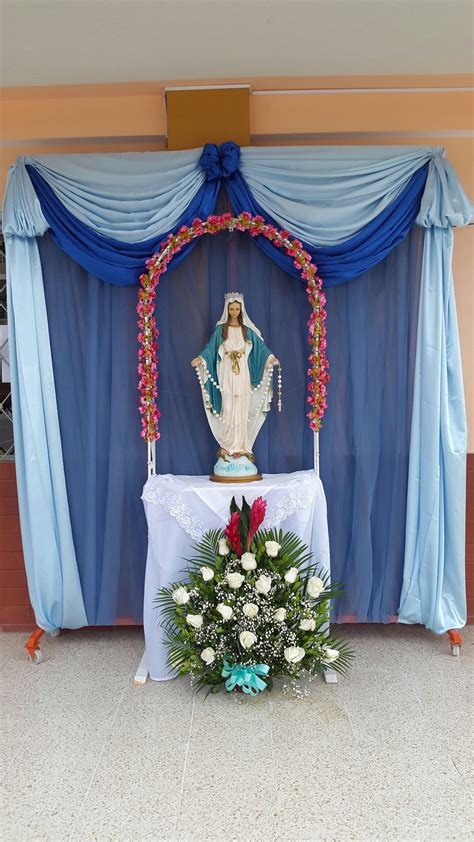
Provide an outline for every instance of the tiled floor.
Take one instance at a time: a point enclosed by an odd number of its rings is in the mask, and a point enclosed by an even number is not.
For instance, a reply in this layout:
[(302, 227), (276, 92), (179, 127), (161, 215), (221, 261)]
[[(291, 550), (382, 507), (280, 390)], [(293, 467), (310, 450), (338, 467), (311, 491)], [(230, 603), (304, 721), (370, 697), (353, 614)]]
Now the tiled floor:
[(305, 699), (290, 699), (280, 691), (242, 702), (224, 694), (206, 699), (194, 697), (186, 679), (135, 687), (132, 679), (142, 651), (142, 634), (136, 629), (67, 633), (57, 639), (43, 639), (44, 663), (33, 667), (23, 652), (24, 634), (2, 634), (2, 695), (4, 790), (0, 842), (91, 840), (102, 842), (234, 840), (288, 840), (292, 842), (397, 840), (437, 842), (474, 839), (468, 786), (473, 783), (471, 691), (474, 637), (472, 628), (465, 630), (461, 658), (453, 658), (446, 638), (438, 638), (418, 627), (348, 627), (343, 630), (357, 652), (352, 674), (335, 685), (313, 682)]

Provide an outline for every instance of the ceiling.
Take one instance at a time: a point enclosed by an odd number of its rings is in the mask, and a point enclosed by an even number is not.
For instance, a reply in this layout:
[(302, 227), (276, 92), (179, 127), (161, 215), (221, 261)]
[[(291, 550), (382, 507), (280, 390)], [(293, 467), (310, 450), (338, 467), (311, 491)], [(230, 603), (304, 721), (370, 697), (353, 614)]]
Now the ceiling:
[(2, 84), (6, 86), (48, 85), (226, 77), (417, 74), (449, 74), (470, 72), (473, 68), (473, 3), (468, 0), (204, 0), (28, 0), (2, 0)]

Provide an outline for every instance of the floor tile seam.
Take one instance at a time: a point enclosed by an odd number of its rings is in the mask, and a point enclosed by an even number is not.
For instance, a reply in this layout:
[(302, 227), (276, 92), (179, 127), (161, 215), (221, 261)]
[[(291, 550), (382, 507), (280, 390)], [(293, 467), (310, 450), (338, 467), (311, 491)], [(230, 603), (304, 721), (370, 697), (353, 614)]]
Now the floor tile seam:
[(190, 747), (193, 728), (196, 700), (196, 693), (193, 697), (188, 735), (188, 739), (185, 751), (183, 766), (183, 771), (182, 775), (180, 792), (178, 805), (176, 814), (176, 818), (172, 838), (172, 842), (177, 839), (178, 830), (184, 791), (187, 769), (188, 758)]
[(343, 707), (348, 718), (355, 745), (357, 755), (359, 758), (363, 768), (366, 779), (366, 786), (369, 788), (373, 803), (375, 807), (380, 828), (380, 832), (383, 833), (383, 838), (388, 842), (389, 842), (390, 838), (388, 834), (389, 830), (384, 816), (379, 807), (374, 790), (371, 783), (370, 777), (367, 772), (366, 764), (366, 760), (363, 755), (361, 743), (357, 738), (349, 711), (344, 700), (342, 700)]
[[(272, 770), (272, 774), (274, 794), (274, 805), (276, 809), (278, 805), (278, 778), (275, 747), (273, 729), (273, 703), (269, 698), (267, 701), (269, 713), (270, 736), (271, 746)], [(274, 829), (272, 826), (272, 833)]]
[[(456, 692), (454, 690), (452, 703), (448, 700), (443, 699), (443, 704), (447, 704), (449, 711), (441, 710), (439, 706), (430, 712), (430, 715), (437, 726), (441, 729), (445, 729), (446, 725), (446, 721), (447, 717), (451, 722), (453, 718), (453, 713), (452, 704), (455, 705), (458, 700)], [(466, 704), (466, 712), (461, 708), (459, 715), (463, 717), (464, 713), (469, 714), (470, 710)], [(454, 717), (456, 714), (456, 708), (454, 708)]]
[(0, 673), (4, 671), (7, 665), (12, 661), (13, 657), (13, 653), (11, 653), (7, 658), (6, 660), (0, 668)]
[[(394, 659), (396, 663), (401, 669), (402, 673), (407, 672), (404, 668), (404, 661), (400, 658), (399, 653), (399, 648), (396, 644), (392, 649), (391, 655)], [(384, 632), (384, 628), (385, 624), (384, 623), (381, 629), (377, 624), (377, 629), (379, 633), (379, 639), (385, 642), (388, 640)], [(397, 622), (392, 624), (387, 624), (390, 625), (401, 627), (399, 626), (403, 625)], [(391, 637), (388, 641), (392, 642)]]
[(454, 768), (462, 783), (462, 787), (461, 788), (466, 790), (468, 795), (471, 793), (471, 789), (469, 781), (466, 776), (458, 767), (455, 760), (448, 749), (448, 756), (450, 761)]
[[(406, 797), (406, 792), (397, 783), (391, 792), (395, 791), (398, 799), (403, 801), (403, 809), (406, 814), (407, 808), (410, 812), (409, 815), (416, 815), (418, 819), (422, 808), (419, 802), (407, 804)], [(387, 801), (387, 793), (381, 790), (376, 790), (374, 797), (374, 802), (377, 808), (380, 802), (381, 809), (385, 814), (389, 810), (396, 811), (397, 815), (402, 809), (398, 803), (397, 805), (392, 801)], [(460, 790), (465, 794), (470, 794), (469, 787), (465, 786), (456, 788), (456, 793)], [(431, 816), (433, 795), (430, 795), (429, 813)], [(462, 818), (462, 815), (458, 809), (453, 816)], [(414, 789), (410, 788), (409, 792), (412, 793)], [(442, 791), (446, 793), (446, 787)], [(388, 828), (389, 834), (392, 828)], [(415, 842), (415, 840), (410, 841)]]
[[(11, 763), (9, 763), (7, 768), (4, 772), (2, 776), (2, 782), (4, 782), (6, 777), (7, 773), (10, 774), (13, 761), (17, 764), (21, 763), (25, 754), (26, 754), (28, 747), (28, 739), (24, 738), (24, 734), (22, 734), (23, 742), (17, 753)], [(59, 676), (54, 686), (52, 692), (54, 693), (59, 683)], [(31, 662), (29, 666), (31, 668), (35, 666), (40, 668), (40, 665), (35, 665)]]
[[(425, 714), (427, 713), (426, 709), (426, 705), (424, 704), (422, 699), (419, 695), (416, 688), (416, 681), (411, 681), (410, 684), (410, 689), (418, 703), (420, 705), (423, 712)], [(404, 670), (404, 675), (406, 675), (406, 670)]]
[(68, 842), (72, 842), (75, 833), (86, 802), (90, 792), (103, 756), (104, 754), (107, 743), (111, 735), (113, 726), (117, 717), (120, 708), (135, 671), (133, 666), (129, 673), (116, 707), (115, 711), (110, 722), (110, 730), (108, 735), (104, 735), (104, 740), (96, 763), (89, 782), (86, 792), (82, 801), (69, 837)]

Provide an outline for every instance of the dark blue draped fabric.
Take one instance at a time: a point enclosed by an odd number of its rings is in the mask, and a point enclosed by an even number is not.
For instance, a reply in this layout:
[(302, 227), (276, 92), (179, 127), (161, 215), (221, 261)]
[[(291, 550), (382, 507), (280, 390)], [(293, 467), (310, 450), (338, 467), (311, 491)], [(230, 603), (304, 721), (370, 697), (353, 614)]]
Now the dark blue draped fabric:
[[(422, 231), (415, 228), (388, 258), (352, 284), (327, 289), (330, 373), (328, 408), (321, 436), (321, 473), (327, 497), (333, 577), (346, 583), (347, 597), (335, 606), (335, 617), (384, 622), (396, 615), (402, 578), (408, 454)], [(50, 233), (39, 240), (46, 299), (70, 515), (88, 621), (92, 624), (112, 624), (121, 618), (141, 619), (147, 529), (140, 497), (146, 474), (146, 449), (140, 437), (137, 395), (136, 287), (114, 288), (91, 276), (56, 246)], [(313, 437), (306, 419), (307, 319), (308, 307), (304, 285), (290, 277), (258, 249), (247, 234), (234, 233), (202, 238), (188, 258), (159, 284), (156, 315), (160, 332), (159, 357), (159, 397), (161, 439), (157, 443), (157, 471), (179, 474), (207, 474), (215, 461), (217, 446), (209, 430), (196, 375), (189, 363), (207, 341), (222, 310), (223, 293), (229, 288), (244, 291), (248, 312), (283, 365), (283, 413), (272, 410), (254, 445), (258, 467), (265, 472), (289, 472), (313, 466)]]
[(107, 285), (89, 274), (56, 245), (48, 231), (38, 242), (43, 274), (68, 502), (75, 549), (87, 619), (90, 625), (111, 625), (124, 618), (141, 623), (143, 600), (144, 574), (147, 546), (147, 528), (140, 496), (147, 474), (144, 443), (140, 436), (140, 421), (137, 409), (137, 355), (136, 288)]
[(414, 226), (411, 232), (385, 260), (350, 284), (340, 285), (327, 290), (328, 355), (331, 379), (328, 388), (328, 406), (320, 436), (321, 474), (327, 500), (332, 572), (333, 579), (344, 583), (346, 595), (334, 605), (333, 619), (337, 621), (390, 622), (396, 618), (403, 574), (408, 471), (415, 361), (424, 230)]
[[(145, 261), (157, 250), (165, 235), (157, 240), (148, 240), (132, 243), (120, 241), (98, 234), (71, 214), (61, 202), (48, 184), (33, 166), (27, 165), (29, 175), (41, 204), (42, 211), (50, 227), (55, 242), (81, 266), (93, 275), (108, 283), (119, 286), (136, 285), (140, 274), (145, 270)], [(219, 181), (209, 180), (200, 189), (179, 222), (173, 229), (174, 234), (182, 225), (190, 225), (197, 216), (204, 219), (214, 211), (219, 191)], [(186, 245), (173, 260), (173, 267), (186, 258), (196, 242)]]
[(223, 142), (218, 148), (215, 144), (205, 144), (199, 163), (204, 172), (208, 181), (222, 178), (227, 179), (238, 169), (240, 158), (240, 147), (233, 141)]
[[(65, 207), (35, 168), (29, 165), (27, 169), (41, 204), (42, 211), (50, 226), (55, 240), (62, 249), (88, 271), (105, 281), (117, 285), (137, 284), (146, 260), (157, 249), (161, 240), (125, 243), (98, 234), (74, 217)], [(387, 208), (353, 237), (343, 243), (331, 247), (317, 248), (303, 244), (314, 260), (326, 287), (344, 283), (357, 277), (378, 263), (407, 235), (417, 216), (428, 172), (428, 163), (416, 171), (403, 191)], [(238, 147), (231, 142), (218, 148), (207, 144), (201, 157), (207, 180), (173, 230), (178, 230), (181, 225), (188, 225), (197, 217), (204, 219), (214, 211), (221, 182), (226, 188), (235, 214), (246, 211), (254, 215), (259, 214), (275, 224), (254, 199), (242, 175), (235, 168), (238, 162)], [(284, 270), (294, 276), (299, 275), (291, 259), (262, 236), (256, 240), (261, 249)], [(196, 244), (191, 242), (173, 260), (172, 267), (178, 265)]]
[[(316, 247), (303, 243), (304, 247), (310, 254), (326, 287), (342, 284), (359, 276), (381, 261), (399, 243), (404, 239), (413, 225), (418, 214), (428, 172), (429, 164), (424, 164), (412, 177), (402, 192), (386, 209), (367, 225), (359, 230), (356, 235), (342, 243), (334, 246)], [(226, 181), (226, 187), (235, 215), (247, 210), (253, 215), (261, 215), (269, 222), (279, 227), (254, 199), (242, 175), (238, 171)], [(293, 264), (293, 259), (262, 236), (255, 239), (260, 248), (284, 270), (297, 278), (300, 274)]]

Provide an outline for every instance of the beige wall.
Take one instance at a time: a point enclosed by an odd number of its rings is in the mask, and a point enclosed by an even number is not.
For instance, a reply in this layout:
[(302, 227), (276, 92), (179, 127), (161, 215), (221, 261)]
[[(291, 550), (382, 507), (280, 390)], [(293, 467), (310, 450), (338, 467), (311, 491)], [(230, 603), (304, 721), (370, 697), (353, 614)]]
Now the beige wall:
[[(17, 88), (2, 89), (2, 142), (0, 170), (3, 185), (8, 167), (18, 155), (31, 154), (113, 151), (140, 151), (166, 149), (166, 118), (164, 87), (169, 86), (244, 82), (251, 84), (250, 111), (250, 133), (253, 144), (414, 144), (444, 146), (469, 196), (474, 197), (473, 137), (474, 123), (472, 92), (473, 78), (466, 74), (440, 76), (322, 77), (176, 81), (121, 84)], [(455, 232), (454, 271), (470, 432), (469, 450), (474, 452), (474, 358), (471, 328), (474, 312), (473, 276), (474, 240), (473, 227)]]

